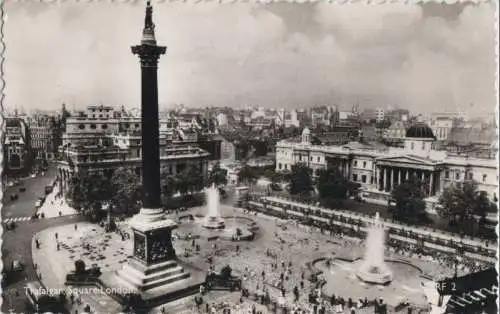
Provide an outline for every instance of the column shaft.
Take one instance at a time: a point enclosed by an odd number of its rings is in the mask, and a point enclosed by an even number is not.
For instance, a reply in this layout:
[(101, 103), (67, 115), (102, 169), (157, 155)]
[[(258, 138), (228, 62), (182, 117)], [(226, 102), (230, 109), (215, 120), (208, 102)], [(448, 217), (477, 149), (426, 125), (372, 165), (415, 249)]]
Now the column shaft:
[(434, 174), (432, 171), (430, 174), (430, 193), (429, 191), (430, 196), (433, 196), (434, 194)]
[(387, 191), (387, 181), (388, 183), (387, 176), (387, 172), (385, 166), (383, 169), (382, 167), (383, 175), (382, 173), (383, 181), (383, 187), (384, 191)]

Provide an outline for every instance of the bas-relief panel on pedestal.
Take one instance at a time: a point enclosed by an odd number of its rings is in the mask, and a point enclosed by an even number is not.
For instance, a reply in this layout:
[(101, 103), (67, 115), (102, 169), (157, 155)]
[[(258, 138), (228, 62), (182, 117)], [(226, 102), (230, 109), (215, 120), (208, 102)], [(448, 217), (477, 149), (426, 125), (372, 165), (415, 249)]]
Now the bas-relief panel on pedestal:
[(142, 261), (146, 261), (146, 239), (144, 235), (138, 233), (134, 233), (134, 250), (133, 254), (134, 256)]
[(165, 261), (170, 259), (175, 258), (175, 252), (172, 245), (171, 238), (170, 230), (168, 231), (156, 233), (150, 236), (148, 240), (148, 245), (149, 249), (148, 260), (149, 263), (156, 263)]

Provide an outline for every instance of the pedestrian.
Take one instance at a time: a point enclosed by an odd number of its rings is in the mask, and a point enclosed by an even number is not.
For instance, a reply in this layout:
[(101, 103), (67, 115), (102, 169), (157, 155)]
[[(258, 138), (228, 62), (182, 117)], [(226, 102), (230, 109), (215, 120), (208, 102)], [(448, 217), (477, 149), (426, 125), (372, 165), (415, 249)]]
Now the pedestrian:
[(60, 251), (60, 244), (61, 243), (57, 242), (57, 251)]
[(74, 230), (77, 231), (77, 224), (74, 225)]
[(62, 212), (59, 210), (58, 214), (59, 212), (59, 216), (62, 216)]
[(58, 233), (56, 231), (55, 235), (55, 239), (58, 240)]

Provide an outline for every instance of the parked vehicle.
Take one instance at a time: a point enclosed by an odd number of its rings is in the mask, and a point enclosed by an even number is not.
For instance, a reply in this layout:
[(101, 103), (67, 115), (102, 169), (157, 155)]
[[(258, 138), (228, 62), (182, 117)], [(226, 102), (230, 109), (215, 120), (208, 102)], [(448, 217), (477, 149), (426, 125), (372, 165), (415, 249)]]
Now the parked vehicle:
[(53, 187), (51, 185), (47, 185), (46, 187), (45, 185), (45, 193), (46, 195), (51, 193), (53, 191)]
[(24, 266), (22, 262), (18, 260), (14, 260), (12, 263), (12, 272), (20, 272), (24, 270)]
[(10, 200), (13, 201), (17, 200), (18, 198), (18, 194), (15, 193), (10, 195)]
[(283, 190), (280, 184), (276, 183), (272, 183), (268, 186), (272, 189), (270, 190), (277, 191), (281, 191)]
[(18, 190), (21, 192), (25, 192), (26, 190), (26, 188), (24, 187), (22, 187)]

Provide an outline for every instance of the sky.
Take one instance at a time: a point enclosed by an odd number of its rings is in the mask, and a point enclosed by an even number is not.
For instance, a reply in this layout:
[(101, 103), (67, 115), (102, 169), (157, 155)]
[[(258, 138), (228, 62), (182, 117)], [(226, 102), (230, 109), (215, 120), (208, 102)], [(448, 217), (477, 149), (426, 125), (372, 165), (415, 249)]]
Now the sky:
[[(470, 114), (488, 111), (494, 112), (496, 63), (495, 52), (494, 4), (467, 5), (461, 4), (449, 5), (437, 4), (413, 5), (397, 4), (383, 5), (311, 3), (303, 4), (280, 3), (260, 4), (218, 2), (199, 2), (153, 3), (157, 43), (167, 46), (167, 53), (159, 61), (159, 101), (162, 108), (182, 104), (190, 107), (227, 106), (238, 108), (247, 105), (287, 108), (304, 108), (321, 105), (338, 105), (345, 110), (358, 103), (360, 109), (398, 107), (421, 113), (440, 111), (465, 111)], [(5, 7), (4, 41), (6, 46), (4, 69), (6, 108), (39, 109), (58, 109), (64, 101), (70, 109), (95, 104), (131, 107), (140, 107), (140, 64), (129, 48), (140, 41), (144, 18), (145, 2), (139, 1), (122, 3), (57, 1), (46, 3), (7, 0)]]

